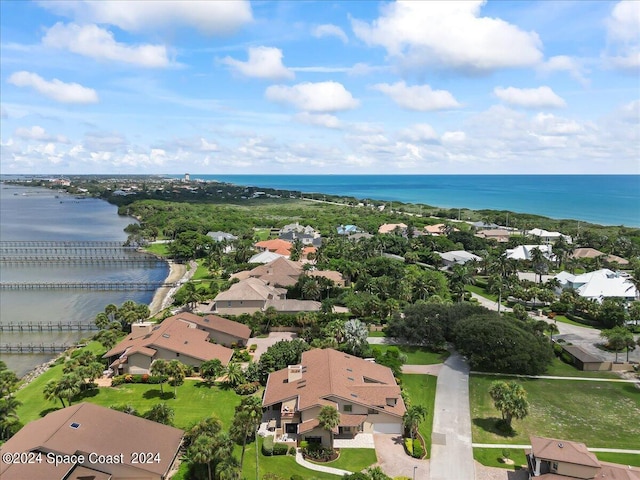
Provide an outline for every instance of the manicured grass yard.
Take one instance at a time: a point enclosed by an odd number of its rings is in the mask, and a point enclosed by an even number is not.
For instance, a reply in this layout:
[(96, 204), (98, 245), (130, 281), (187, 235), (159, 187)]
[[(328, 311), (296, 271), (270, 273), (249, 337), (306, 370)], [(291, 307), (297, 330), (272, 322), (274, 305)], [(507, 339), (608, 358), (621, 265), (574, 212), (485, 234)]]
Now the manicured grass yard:
[(358, 472), (368, 467), (377, 462), (377, 457), (374, 449), (349, 449), (340, 449), (340, 457), (335, 461), (327, 463), (318, 463), (318, 464), (341, 469), (353, 472)]
[(419, 431), (425, 442), (427, 453), (427, 458), (430, 458), (431, 450), (431, 438), (433, 423), (437, 377), (429, 375), (401, 374), (402, 385), (408, 394), (412, 405), (423, 405), (427, 410), (427, 418), (420, 424)]
[[(530, 407), (529, 415), (524, 420), (514, 420), (515, 435), (511, 437), (502, 436), (495, 430), (495, 422), (500, 418), (500, 414), (494, 407), (488, 392), (491, 383), (501, 377), (477, 375), (472, 375), (470, 381), (470, 397), (473, 443), (500, 443), (529, 444), (529, 435), (536, 435), (582, 442), (589, 447), (632, 449), (637, 449), (640, 436), (640, 391), (632, 384), (624, 383), (562, 380), (520, 379), (516, 380), (526, 389)], [(502, 377), (509, 382), (514, 378)]]
[[(475, 293), (494, 302), (498, 302), (498, 296), (493, 294), (488, 293), (484, 288), (479, 287), (475, 285), (466, 285), (464, 289), (470, 292)], [(504, 304), (504, 300), (503, 298), (503, 302)]]
[(589, 328), (593, 329), (594, 327), (591, 326), (586, 324), (580, 323), (570, 319), (563, 315), (556, 315), (553, 320), (563, 323), (578, 326), (585, 328)]
[(510, 453), (510, 460), (513, 460), (513, 464), (502, 463), (502, 453), (503, 449), (495, 448), (474, 448), (473, 453), (474, 459), (486, 466), (502, 468), (511, 470), (520, 469), (522, 465), (527, 465), (525, 454), (523, 449), (507, 449)]
[(146, 246), (145, 246), (144, 250), (150, 253), (166, 257), (167, 255), (168, 257), (168, 244), (166, 243), (156, 243), (154, 244), (150, 244)]
[[(446, 351), (442, 352), (434, 352), (424, 347), (414, 346), (398, 345), (399, 351), (407, 356), (406, 364), (415, 365), (429, 365), (443, 363), (448, 357), (450, 353)], [(378, 348), (383, 354), (391, 346), (387, 345), (372, 345), (373, 348)]]
[(386, 337), (386, 334), (382, 331), (369, 331), (368, 337)]
[(618, 463), (624, 465), (629, 465), (633, 466), (640, 467), (640, 454), (608, 453), (610, 452), (593, 452), (601, 462), (602, 461), (614, 463)]

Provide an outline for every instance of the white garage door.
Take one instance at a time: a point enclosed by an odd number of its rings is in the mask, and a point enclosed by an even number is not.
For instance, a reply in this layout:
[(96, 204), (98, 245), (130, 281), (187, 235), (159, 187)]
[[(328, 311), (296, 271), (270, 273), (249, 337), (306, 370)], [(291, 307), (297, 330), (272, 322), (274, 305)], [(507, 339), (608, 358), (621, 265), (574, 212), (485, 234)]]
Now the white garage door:
[(374, 433), (398, 434), (402, 434), (402, 425), (394, 423), (388, 424), (390, 423), (375, 423), (373, 426)]

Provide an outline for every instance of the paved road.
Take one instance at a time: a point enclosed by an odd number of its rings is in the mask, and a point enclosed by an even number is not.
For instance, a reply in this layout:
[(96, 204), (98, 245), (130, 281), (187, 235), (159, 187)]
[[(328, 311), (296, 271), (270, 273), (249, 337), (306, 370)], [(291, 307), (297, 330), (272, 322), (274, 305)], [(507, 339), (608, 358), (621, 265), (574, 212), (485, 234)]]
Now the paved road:
[(432, 441), (432, 453), (430, 463), (430, 480), (446, 480), (475, 479), (475, 474), (471, 436), (471, 423), (469, 403), (469, 367), (461, 356), (454, 352), (446, 361), (440, 371), (438, 376), (434, 414)]

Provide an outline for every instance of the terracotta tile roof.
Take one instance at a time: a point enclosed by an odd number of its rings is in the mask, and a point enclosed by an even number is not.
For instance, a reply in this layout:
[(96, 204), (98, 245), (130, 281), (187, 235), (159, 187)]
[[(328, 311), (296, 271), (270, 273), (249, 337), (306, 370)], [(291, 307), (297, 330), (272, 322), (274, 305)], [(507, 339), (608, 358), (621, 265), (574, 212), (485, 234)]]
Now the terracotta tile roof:
[[(400, 388), (396, 383), (391, 370), (387, 367), (331, 349), (313, 349), (302, 354), (302, 379), (288, 383), (288, 368), (270, 373), (263, 399), (263, 406), (268, 406), (298, 396), (298, 410), (304, 410), (328, 402), (334, 404), (328, 398), (341, 398), (351, 402), (401, 417), (406, 410), (400, 392)], [(386, 405), (386, 398), (396, 398), (396, 404), (392, 406)]]
[(537, 458), (581, 465), (595, 467), (599, 467), (600, 464), (595, 455), (587, 450), (586, 444), (581, 443), (549, 438), (530, 436), (533, 455)]
[(314, 277), (323, 277), (333, 281), (335, 285), (340, 286), (344, 286), (345, 280), (343, 276), (340, 272), (328, 270), (313, 270), (308, 272), (308, 275)]
[(384, 224), (379, 227), (378, 232), (379, 233), (384, 234), (392, 232), (397, 228), (406, 229), (407, 225), (403, 223), (399, 223), (397, 224)]
[(202, 360), (219, 359), (225, 366), (229, 362), (233, 354), (232, 350), (217, 344), (213, 344), (208, 341), (209, 334), (205, 331), (192, 328), (186, 323), (180, 320), (180, 314), (166, 319), (161, 323), (153, 327), (150, 333), (135, 332), (130, 334), (105, 354), (103, 358), (124, 355), (128, 356), (136, 352), (153, 357), (157, 348), (161, 348)]
[(265, 304), (265, 308), (273, 307), (280, 312), (295, 312), (320, 311), (321, 307), (321, 303), (316, 301), (310, 300), (284, 299), (270, 299)]
[(271, 251), (271, 252), (287, 256), (289, 257), (292, 246), (291, 242), (279, 239), (274, 239), (272, 240), (268, 240), (255, 243), (254, 246), (260, 249), (265, 250)]
[[(167, 474), (178, 452), (184, 432), (179, 429), (89, 403), (80, 403), (75, 405), (53, 412), (40, 419), (30, 422), (2, 446), (2, 452), (27, 452), (31, 451), (56, 452), (62, 454), (88, 454), (92, 452), (102, 455), (123, 455), (124, 464), (141, 470), (147, 473), (162, 476)], [(53, 466), (44, 461), (25, 476), (23, 466), (9, 465), (0, 461), (0, 479), (7, 480), (44, 479), (49, 480), (62, 479), (72, 466), (65, 464), (63, 474)], [(158, 452), (160, 461), (151, 463), (132, 464), (132, 452)], [(99, 470), (110, 472), (110, 466), (101, 464)], [(47, 465), (48, 471), (40, 471)]]
[(298, 433), (300, 434), (308, 432), (318, 427), (319, 427), (319, 423), (317, 419), (316, 418), (312, 418), (303, 422), (298, 425)]

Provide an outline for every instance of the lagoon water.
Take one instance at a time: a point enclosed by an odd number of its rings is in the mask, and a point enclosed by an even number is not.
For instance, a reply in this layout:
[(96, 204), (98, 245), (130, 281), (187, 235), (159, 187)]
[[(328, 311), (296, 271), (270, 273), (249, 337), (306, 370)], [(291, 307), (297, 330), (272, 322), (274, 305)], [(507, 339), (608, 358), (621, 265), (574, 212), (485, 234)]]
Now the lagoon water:
[[(2, 185), (0, 189), (0, 241), (38, 240), (55, 241), (125, 241), (127, 236), (123, 229), (134, 220), (130, 218), (117, 215), (117, 207), (97, 199), (78, 199), (52, 190)], [(109, 302), (119, 305), (128, 300), (143, 303), (150, 303), (154, 292), (106, 292), (86, 290), (38, 290), (18, 291), (0, 290), (0, 322), (26, 323), (71, 322), (89, 323)], [(2, 265), (0, 272), (0, 282), (71, 282), (94, 281), (151, 282), (163, 281), (168, 273), (168, 266), (120, 265), (19, 265)], [(0, 344), (72, 343), (90, 335), (86, 332), (22, 332), (0, 332)], [(37, 365), (51, 358), (54, 355), (0, 354), (0, 358), (20, 376)]]
[(361, 199), (371, 199), (425, 204), (438, 207), (503, 210), (515, 212), (536, 214), (558, 219), (574, 219), (598, 224), (640, 227), (640, 175), (201, 175), (191, 173), (191, 179), (214, 180), (243, 185), (336, 195), (351, 196)]

